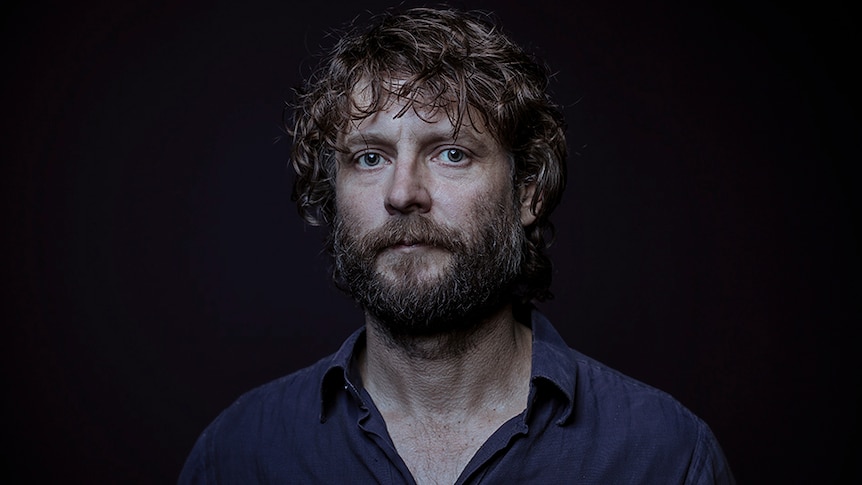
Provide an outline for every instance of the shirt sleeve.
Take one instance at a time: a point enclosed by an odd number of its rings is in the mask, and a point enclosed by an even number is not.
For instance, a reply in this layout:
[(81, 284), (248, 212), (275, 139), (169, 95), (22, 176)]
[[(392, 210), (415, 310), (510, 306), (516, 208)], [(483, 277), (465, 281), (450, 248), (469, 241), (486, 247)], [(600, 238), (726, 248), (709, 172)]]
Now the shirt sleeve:
[(688, 485), (735, 485), (736, 483), (720, 445), (707, 425), (703, 423), (700, 428), (697, 444), (688, 476), (685, 482)]
[(207, 450), (208, 432), (204, 431), (196, 442), (185, 463), (181, 471), (178, 481), (178, 485), (204, 485), (211, 482), (207, 478)]

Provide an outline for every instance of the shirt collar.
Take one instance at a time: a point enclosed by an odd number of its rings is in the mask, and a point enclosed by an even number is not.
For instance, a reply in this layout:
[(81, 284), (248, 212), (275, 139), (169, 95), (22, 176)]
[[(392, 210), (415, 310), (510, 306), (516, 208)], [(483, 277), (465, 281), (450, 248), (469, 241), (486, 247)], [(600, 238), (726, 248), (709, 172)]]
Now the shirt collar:
[(562, 415), (556, 424), (561, 425), (565, 424), (571, 416), (575, 402), (574, 395), (576, 387), (576, 363), (571, 350), (546, 317), (534, 308), (531, 317), (533, 339), (531, 381), (536, 388), (538, 383), (548, 383), (549, 387), (565, 398), (566, 404)]
[[(574, 405), (574, 393), (576, 382), (575, 363), (571, 350), (546, 317), (534, 308), (531, 313), (532, 342), (531, 383), (537, 387), (545, 387), (538, 385), (544, 383), (567, 400), (564, 412), (556, 424), (561, 425), (568, 421), (572, 413)], [(361, 383), (355, 365), (356, 358), (365, 343), (365, 327), (356, 331), (345, 341), (337, 352), (330, 357), (321, 382), (320, 393), (320, 420), (325, 422), (327, 407), (340, 389), (348, 390), (361, 401), (359, 390)]]
[(342, 389), (351, 391), (355, 396), (359, 396), (358, 387), (360, 383), (355, 365), (353, 365), (360, 351), (365, 344), (365, 327), (363, 326), (348, 337), (337, 352), (329, 357), (329, 361), (321, 381), (320, 394), (320, 422), (325, 422), (327, 409), (338, 391)]

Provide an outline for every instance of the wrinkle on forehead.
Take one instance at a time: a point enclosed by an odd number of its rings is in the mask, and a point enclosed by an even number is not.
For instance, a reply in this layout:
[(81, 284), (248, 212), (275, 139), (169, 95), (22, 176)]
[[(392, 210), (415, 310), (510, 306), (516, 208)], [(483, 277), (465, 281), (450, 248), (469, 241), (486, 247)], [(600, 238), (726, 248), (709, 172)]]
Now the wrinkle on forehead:
[[(457, 139), (463, 127), (478, 134), (483, 134), (486, 127), (485, 118), (475, 106), (463, 108), (462, 104), (442, 93), (430, 99), (422, 89), (405, 90), (405, 78), (400, 77), (388, 77), (377, 82), (372, 82), (366, 79), (357, 83), (350, 94), (350, 115), (341, 138), (348, 132), (358, 127), (361, 122), (379, 113), (393, 111), (392, 107), (400, 105), (399, 109), (393, 113), (393, 120), (402, 117), (410, 110), (420, 119), (430, 124), (439, 121), (441, 116), (445, 115), (453, 127), (451, 137)], [(464, 92), (460, 96), (467, 96)]]

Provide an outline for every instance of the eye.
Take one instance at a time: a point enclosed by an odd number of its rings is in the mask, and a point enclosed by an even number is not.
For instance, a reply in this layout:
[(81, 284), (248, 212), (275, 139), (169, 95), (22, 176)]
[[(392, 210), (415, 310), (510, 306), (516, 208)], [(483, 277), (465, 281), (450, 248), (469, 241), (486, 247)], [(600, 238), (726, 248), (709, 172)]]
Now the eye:
[(379, 153), (369, 152), (370, 153), (365, 153), (356, 158), (356, 163), (359, 165), (365, 167), (374, 167), (380, 164), (383, 159)]
[(454, 148), (444, 150), (441, 154), (441, 158), (446, 162), (451, 163), (460, 163), (464, 161), (467, 157), (463, 150)]

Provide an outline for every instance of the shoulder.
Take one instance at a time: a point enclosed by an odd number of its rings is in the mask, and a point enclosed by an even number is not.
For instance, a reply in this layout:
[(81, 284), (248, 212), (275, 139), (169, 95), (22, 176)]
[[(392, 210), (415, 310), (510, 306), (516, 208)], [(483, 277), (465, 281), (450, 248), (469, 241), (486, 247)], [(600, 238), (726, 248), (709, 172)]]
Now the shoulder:
[(299, 370), (253, 389), (243, 394), (219, 415), (208, 429), (220, 434), (238, 433), (258, 435), (272, 429), (272, 423), (280, 421), (314, 422), (318, 420), (321, 407), (321, 384), (326, 373), (331, 369), (333, 357), (329, 356), (308, 367)]
[(665, 435), (672, 435), (679, 440), (680, 434), (693, 437), (704, 424), (702, 420), (668, 393), (646, 384), (577, 351), (571, 350), (575, 387), (574, 393), (573, 419), (610, 419), (619, 426), (629, 428), (631, 432), (650, 433), (655, 439)]
[(626, 429), (630, 432), (643, 432), (667, 430), (674, 433), (684, 432), (695, 433), (704, 423), (667, 393), (641, 382), (571, 348), (543, 315), (535, 311), (532, 316), (533, 340), (533, 377), (550, 383), (564, 395), (568, 406), (560, 422), (580, 421), (583, 427), (595, 422), (617, 430)]
[(574, 391), (576, 410), (579, 404), (582, 409), (593, 412), (612, 413), (625, 411), (627, 415), (643, 418), (648, 416), (652, 418), (643, 422), (668, 425), (667, 420), (671, 420), (685, 427), (697, 427), (703, 424), (701, 420), (672, 396), (666, 392), (631, 377), (575, 350), (570, 350), (572, 366), (575, 377), (574, 382), (576, 387)]
[(331, 356), (321, 360), (314, 364), (247, 391), (234, 401), (222, 414), (222, 418), (238, 418), (250, 412), (254, 413), (269, 410), (282, 412), (287, 411), (295, 411), (299, 408), (306, 407), (315, 407), (310, 404), (319, 403), (320, 388), (323, 377), (331, 365), (332, 357)]
[(685, 476), (684, 483), (732, 483), (732, 479), (722, 451), (709, 426), (699, 417), (668, 393), (646, 384), (576, 351), (570, 350), (576, 376), (572, 424), (591, 428), (595, 439), (609, 450), (623, 450), (631, 461), (659, 469), (678, 470), (680, 476)]
[(533, 381), (542, 385), (536, 420), (547, 434), (554, 436), (554, 450), (568, 450), (568, 460), (554, 462), (561, 472), (580, 473), (584, 470), (592, 470), (594, 479), (591, 483), (678, 483), (691, 484), (734, 483), (720, 447), (712, 432), (705, 422), (667, 393), (624, 374), (569, 347), (547, 319), (535, 310), (531, 318), (533, 333)]
[(249, 464), (265, 461), (269, 454), (289, 452), (294, 447), (300, 447), (304, 438), (313, 433), (315, 424), (319, 423), (321, 406), (320, 397), (320, 387), (324, 376), (332, 364), (332, 355), (310, 366), (260, 386), (243, 394), (217, 416), (200, 435), (189, 456), (182, 471), (179, 483), (212, 483), (217, 475), (220, 480), (230, 477), (240, 484), (248, 477), (230, 475), (256, 469)]

